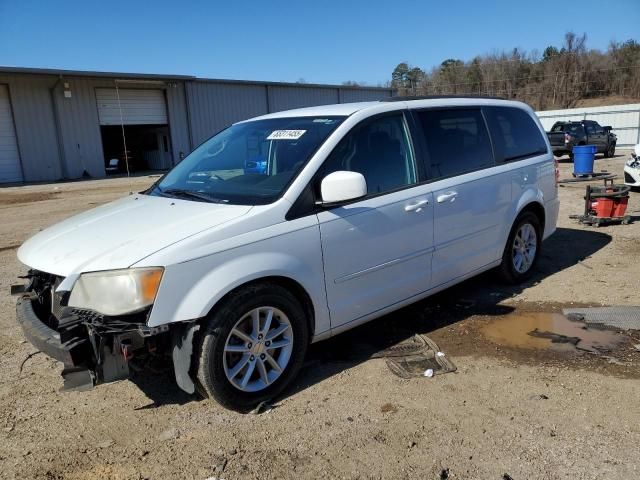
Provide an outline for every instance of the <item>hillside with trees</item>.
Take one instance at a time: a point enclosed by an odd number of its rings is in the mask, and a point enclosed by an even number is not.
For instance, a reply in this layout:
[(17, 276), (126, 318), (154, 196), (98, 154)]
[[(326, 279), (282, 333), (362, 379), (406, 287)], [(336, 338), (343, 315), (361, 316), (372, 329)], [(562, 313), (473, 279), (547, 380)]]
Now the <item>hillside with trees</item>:
[(588, 48), (586, 35), (579, 36), (569, 31), (560, 47), (548, 46), (541, 54), (537, 51), (528, 52), (515, 48), (508, 52), (498, 52), (478, 56), (467, 62), (452, 58), (444, 60), (440, 65), (427, 71), (403, 61), (393, 70), (391, 84), (401, 96), (418, 95), (489, 95), (525, 101), (537, 110), (569, 108), (587, 104), (606, 104), (606, 98), (615, 99), (615, 103), (640, 103), (640, 44), (635, 40), (611, 43), (606, 51)]

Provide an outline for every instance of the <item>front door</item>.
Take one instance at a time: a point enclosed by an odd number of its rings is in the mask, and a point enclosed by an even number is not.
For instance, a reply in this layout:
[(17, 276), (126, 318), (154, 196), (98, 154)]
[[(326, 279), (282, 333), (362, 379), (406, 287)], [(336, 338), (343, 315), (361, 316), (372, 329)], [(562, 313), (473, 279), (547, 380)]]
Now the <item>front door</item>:
[(588, 141), (590, 145), (595, 145), (598, 152), (604, 152), (606, 149), (606, 138), (604, 129), (594, 122), (590, 121), (584, 123), (585, 127), (588, 137)]
[(402, 113), (396, 112), (367, 122), (357, 127), (343, 139), (321, 168), (319, 179), (334, 171), (345, 170), (361, 172), (367, 181), (368, 195), (363, 200), (318, 213), (321, 237), (328, 305), (330, 309), (332, 329), (343, 325), (423, 292), (430, 288), (431, 261), (433, 246), (433, 197), (429, 185), (416, 186), (418, 173), (406, 121)]

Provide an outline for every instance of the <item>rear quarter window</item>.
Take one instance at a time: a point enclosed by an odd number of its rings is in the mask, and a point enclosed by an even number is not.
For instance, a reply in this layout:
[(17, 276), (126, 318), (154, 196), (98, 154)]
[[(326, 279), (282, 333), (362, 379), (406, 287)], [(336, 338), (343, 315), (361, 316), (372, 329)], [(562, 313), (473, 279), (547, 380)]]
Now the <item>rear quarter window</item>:
[(547, 146), (539, 128), (531, 116), (524, 110), (512, 107), (486, 107), (484, 111), (490, 128), (497, 162), (505, 162), (517, 160), (541, 154), (547, 153)]

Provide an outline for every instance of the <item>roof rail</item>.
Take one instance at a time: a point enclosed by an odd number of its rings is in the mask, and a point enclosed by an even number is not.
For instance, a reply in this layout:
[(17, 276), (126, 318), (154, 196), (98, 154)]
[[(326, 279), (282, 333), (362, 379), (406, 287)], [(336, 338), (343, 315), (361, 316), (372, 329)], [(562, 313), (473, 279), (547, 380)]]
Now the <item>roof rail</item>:
[(384, 102), (406, 101), (417, 100), (442, 99), (457, 98), (482, 99), (504, 100), (508, 100), (503, 97), (492, 96), (474, 95), (426, 95), (424, 96), (397, 96), (385, 98), (379, 101)]

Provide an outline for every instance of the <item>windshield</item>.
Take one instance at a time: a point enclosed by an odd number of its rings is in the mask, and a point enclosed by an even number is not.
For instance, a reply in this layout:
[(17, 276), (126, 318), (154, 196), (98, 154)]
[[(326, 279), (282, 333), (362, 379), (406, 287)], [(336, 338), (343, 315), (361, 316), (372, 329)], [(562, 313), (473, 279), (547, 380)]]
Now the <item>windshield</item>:
[(345, 117), (298, 117), (294, 118), (281, 118), (251, 121), (234, 125), (207, 140), (170, 171), (149, 193), (153, 195), (169, 196), (199, 201), (249, 205), (270, 203), (279, 198), (285, 189), (319, 147)]

